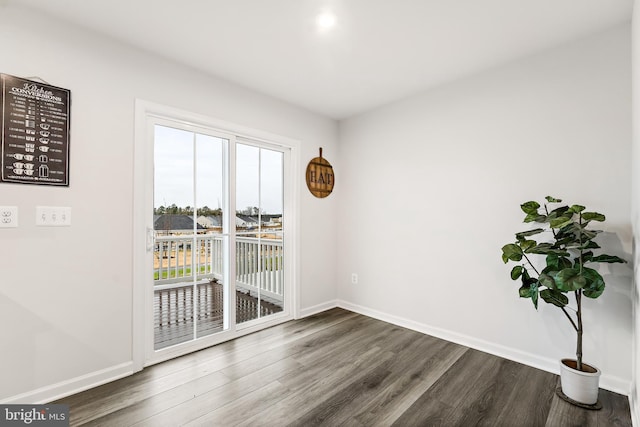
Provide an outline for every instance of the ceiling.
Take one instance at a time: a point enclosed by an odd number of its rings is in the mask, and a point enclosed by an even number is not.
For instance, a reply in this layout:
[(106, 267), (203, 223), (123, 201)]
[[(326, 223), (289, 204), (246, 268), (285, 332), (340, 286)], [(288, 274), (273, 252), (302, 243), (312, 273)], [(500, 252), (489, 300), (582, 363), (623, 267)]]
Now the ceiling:
[[(198, 69), (224, 79), (335, 119), (345, 118), (455, 79), (630, 21), (633, 0), (45, 0), (1, 0), (4, 4), (29, 7)], [(317, 14), (326, 10), (334, 12), (337, 24), (330, 30), (319, 31), (316, 24)]]

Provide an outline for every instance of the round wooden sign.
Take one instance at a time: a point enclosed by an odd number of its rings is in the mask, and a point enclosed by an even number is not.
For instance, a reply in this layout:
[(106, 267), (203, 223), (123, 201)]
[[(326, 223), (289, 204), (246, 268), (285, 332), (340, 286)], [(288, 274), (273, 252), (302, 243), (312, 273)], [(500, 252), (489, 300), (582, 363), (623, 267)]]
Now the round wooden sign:
[(315, 197), (324, 198), (331, 194), (334, 186), (335, 178), (333, 169), (330, 163), (322, 157), (322, 148), (319, 149), (319, 157), (313, 158), (309, 163), (306, 170), (306, 181), (308, 189)]

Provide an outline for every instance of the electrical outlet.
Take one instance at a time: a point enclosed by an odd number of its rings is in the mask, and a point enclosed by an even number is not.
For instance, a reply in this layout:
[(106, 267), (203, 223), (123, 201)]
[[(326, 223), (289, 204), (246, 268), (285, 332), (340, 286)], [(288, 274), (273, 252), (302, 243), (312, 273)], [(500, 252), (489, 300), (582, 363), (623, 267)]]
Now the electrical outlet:
[(14, 228), (18, 227), (18, 206), (0, 206), (0, 228)]
[(71, 207), (60, 207), (38, 206), (36, 208), (36, 225), (41, 226), (62, 227), (71, 225)]
[(351, 283), (354, 284), (358, 284), (358, 274), (354, 273), (352, 273), (351, 278)]

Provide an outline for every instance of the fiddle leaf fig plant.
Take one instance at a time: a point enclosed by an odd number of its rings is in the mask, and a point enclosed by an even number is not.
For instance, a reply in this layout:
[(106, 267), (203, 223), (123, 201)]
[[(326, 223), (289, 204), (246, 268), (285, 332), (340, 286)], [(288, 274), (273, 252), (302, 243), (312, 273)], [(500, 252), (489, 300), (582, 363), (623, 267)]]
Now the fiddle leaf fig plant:
[[(515, 233), (515, 242), (502, 246), (502, 259), (504, 263), (516, 262), (510, 273), (511, 280), (520, 280), (519, 296), (523, 298), (530, 298), (536, 310), (540, 299), (562, 310), (577, 334), (576, 357), (578, 370), (582, 370), (582, 339), (583, 333), (582, 310), (582, 297), (597, 298), (602, 294), (605, 288), (605, 281), (598, 271), (591, 267), (596, 263), (627, 263), (624, 259), (613, 255), (593, 253), (601, 247), (593, 240), (601, 231), (587, 228), (592, 221), (605, 222), (605, 215), (595, 212), (588, 212), (583, 205), (560, 205), (562, 200), (548, 196), (543, 206), (534, 201), (528, 201), (520, 206), (525, 215), (524, 222), (544, 224), (538, 228)], [(533, 255), (545, 256), (544, 268), (532, 262)], [(569, 306), (569, 297), (572, 293), (575, 299), (576, 308)]]

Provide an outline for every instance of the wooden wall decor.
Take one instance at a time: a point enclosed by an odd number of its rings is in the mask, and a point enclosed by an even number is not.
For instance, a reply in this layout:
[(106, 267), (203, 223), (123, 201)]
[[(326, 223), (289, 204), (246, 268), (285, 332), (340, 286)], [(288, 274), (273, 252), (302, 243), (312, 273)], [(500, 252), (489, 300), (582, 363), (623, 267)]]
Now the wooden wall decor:
[(313, 158), (309, 163), (306, 170), (306, 181), (309, 191), (316, 197), (321, 198), (325, 198), (333, 191), (335, 180), (334, 172), (331, 164), (327, 160), (322, 157), (322, 149), (320, 146), (319, 151), (319, 157)]

